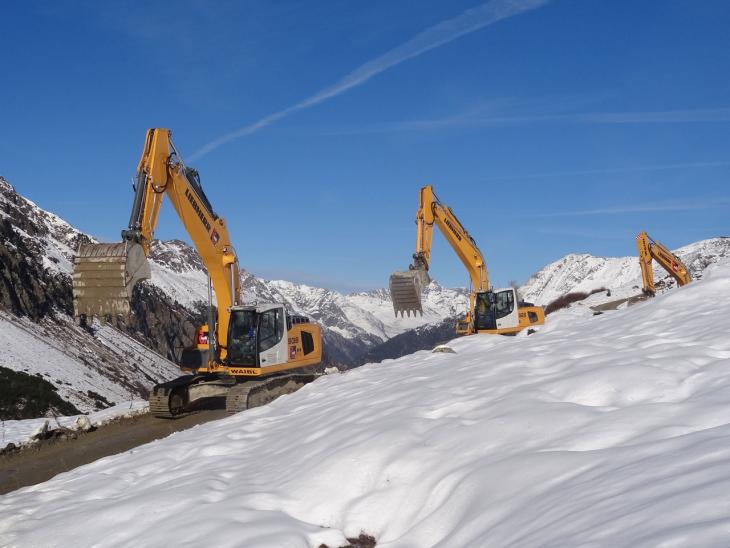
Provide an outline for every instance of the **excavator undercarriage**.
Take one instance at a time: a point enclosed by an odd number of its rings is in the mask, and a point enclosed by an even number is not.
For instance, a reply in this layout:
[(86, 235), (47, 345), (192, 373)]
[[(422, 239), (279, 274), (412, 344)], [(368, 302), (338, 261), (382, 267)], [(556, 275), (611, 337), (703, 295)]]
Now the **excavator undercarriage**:
[(154, 386), (149, 398), (150, 413), (161, 418), (176, 418), (192, 411), (206, 400), (225, 398), (225, 406), (227, 411), (232, 414), (248, 409), (265, 405), (279, 397), (296, 391), (319, 376), (313, 373), (285, 373), (269, 377), (247, 379), (211, 374), (186, 376)]

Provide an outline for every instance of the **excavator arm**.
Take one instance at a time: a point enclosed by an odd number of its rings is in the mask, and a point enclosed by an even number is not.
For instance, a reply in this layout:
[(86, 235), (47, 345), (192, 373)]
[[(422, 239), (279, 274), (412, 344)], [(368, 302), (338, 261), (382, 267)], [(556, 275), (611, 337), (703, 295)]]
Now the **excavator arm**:
[(420, 204), (416, 219), (418, 230), (416, 256), (423, 257), (427, 266), (430, 261), (433, 225), (436, 224), (469, 273), (472, 289), (476, 291), (483, 291), (489, 289), (489, 282), (488, 273), (483, 256), (476, 243), (463, 226), (450, 208), (442, 204), (435, 195), (431, 185), (422, 188), (420, 194)]
[(421, 293), (430, 281), (428, 271), (430, 262), (433, 231), (434, 224), (438, 227), (469, 273), (472, 290), (472, 306), (474, 292), (486, 291), (489, 287), (488, 272), (482, 255), (474, 240), (460, 222), (451, 209), (440, 202), (434, 193), (431, 184), (420, 188), (419, 206), (416, 216), (417, 234), (416, 251), (408, 271), (393, 273), (390, 278), (390, 289), (396, 315), (422, 312)]
[(641, 268), (643, 287), (643, 294), (650, 296), (654, 296), (656, 292), (654, 280), (652, 260), (656, 260), (658, 264), (668, 272), (677, 282), (679, 286), (685, 285), (692, 281), (691, 275), (685, 264), (665, 246), (649, 237), (644, 230), (637, 236), (636, 240), (639, 256), (639, 263)]
[(238, 262), (224, 219), (216, 215), (201, 186), (197, 172), (185, 166), (171, 139), (171, 131), (167, 129), (150, 129), (147, 133), (144, 147), (135, 178), (135, 194), (128, 228), (122, 231), (123, 242), (119, 244), (84, 244), (80, 248), (75, 259), (73, 282), (75, 312), (77, 316), (92, 315), (106, 316), (129, 312), (129, 301), (136, 281), (151, 277), (147, 262), (162, 203), (167, 196), (206, 266), (215, 292), (218, 306), (217, 341), (221, 348), (226, 349), (230, 307), (240, 303), (240, 283)]

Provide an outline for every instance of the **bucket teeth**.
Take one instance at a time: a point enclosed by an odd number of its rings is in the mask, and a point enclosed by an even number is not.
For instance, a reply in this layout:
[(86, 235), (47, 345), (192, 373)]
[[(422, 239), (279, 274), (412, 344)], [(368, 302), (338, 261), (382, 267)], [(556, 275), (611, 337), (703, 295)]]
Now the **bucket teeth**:
[(423, 315), (421, 296), (423, 289), (429, 282), (427, 273), (420, 270), (411, 270), (403, 272), (395, 272), (390, 277), (389, 286), (395, 315), (407, 316), (410, 317), (412, 312), (415, 318), (417, 313)]
[(135, 284), (140, 280), (150, 278), (150, 268), (141, 245), (134, 242), (124, 242), (113, 244), (81, 244), (74, 260), (72, 280), (74, 312), (76, 317), (83, 315), (104, 317), (108, 315), (114, 316), (118, 314), (127, 315), (130, 311), (130, 300)]

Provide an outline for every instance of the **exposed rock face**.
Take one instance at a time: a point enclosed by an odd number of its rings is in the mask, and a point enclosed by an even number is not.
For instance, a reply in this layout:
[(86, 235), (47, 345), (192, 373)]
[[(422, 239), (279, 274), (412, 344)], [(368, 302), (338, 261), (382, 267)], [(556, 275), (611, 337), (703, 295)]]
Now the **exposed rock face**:
[(175, 363), (179, 363), (182, 349), (192, 344), (198, 326), (207, 322), (207, 314), (204, 308), (197, 308), (192, 310), (172, 301), (160, 288), (147, 283), (139, 283), (135, 289), (131, 305), (133, 313), (124, 327), (118, 326), (126, 332)]
[(7, 181), (0, 177), (0, 308), (38, 320), (52, 313), (54, 309), (66, 314), (72, 313), (72, 305), (70, 279), (56, 270), (47, 267), (47, 262), (52, 262), (54, 257), (47, 254), (43, 241), (53, 237), (68, 238), (69, 245), (75, 245), (84, 237), (79, 234), (68, 234), (52, 233), (52, 229), (56, 228), (50, 215), (42, 215), (39, 210), (17, 193)]
[(28, 245), (26, 240), (9, 219), (3, 217), (0, 221), (0, 278), (0, 307), (19, 315), (24, 315), (38, 320), (52, 313), (55, 308), (67, 314), (72, 311), (70, 279), (64, 275), (50, 272), (44, 269), (40, 255)]

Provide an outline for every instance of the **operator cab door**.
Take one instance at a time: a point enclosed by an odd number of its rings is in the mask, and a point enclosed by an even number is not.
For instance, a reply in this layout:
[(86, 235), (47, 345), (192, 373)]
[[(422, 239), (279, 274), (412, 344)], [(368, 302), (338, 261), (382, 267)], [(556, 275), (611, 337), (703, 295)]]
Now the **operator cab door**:
[(476, 331), (490, 331), (514, 328), (519, 325), (519, 320), (518, 309), (516, 305), (516, 297), (514, 289), (508, 289), (477, 293), (476, 298), (474, 327)]
[(258, 337), (259, 367), (266, 367), (286, 363), (287, 359), (286, 320), (285, 311), (283, 307), (277, 307), (259, 312)]
[(511, 288), (507, 289), (494, 291), (495, 298), (494, 311), (497, 329), (505, 329), (518, 327), (519, 323), (519, 317), (516, 299), (516, 293), (514, 289)]

